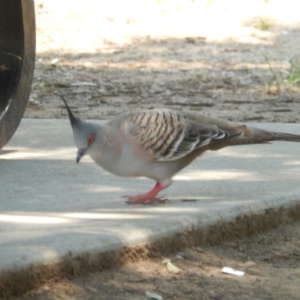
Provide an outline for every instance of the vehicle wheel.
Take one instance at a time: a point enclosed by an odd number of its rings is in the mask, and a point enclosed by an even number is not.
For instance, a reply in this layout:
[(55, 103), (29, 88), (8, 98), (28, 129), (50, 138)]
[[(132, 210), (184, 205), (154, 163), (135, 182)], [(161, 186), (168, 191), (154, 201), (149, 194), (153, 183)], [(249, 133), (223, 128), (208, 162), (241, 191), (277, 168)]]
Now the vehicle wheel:
[(34, 0), (0, 0), (0, 149), (6, 144), (13, 135), (17, 128), (21, 120), (28, 102), (33, 77), (35, 61), (35, 25)]

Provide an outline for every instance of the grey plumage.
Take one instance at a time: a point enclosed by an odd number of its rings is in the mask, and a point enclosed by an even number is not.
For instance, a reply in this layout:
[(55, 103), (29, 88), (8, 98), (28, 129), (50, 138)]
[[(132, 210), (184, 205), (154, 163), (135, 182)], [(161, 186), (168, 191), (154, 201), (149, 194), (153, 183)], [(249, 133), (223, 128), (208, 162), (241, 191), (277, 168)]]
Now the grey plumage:
[(84, 154), (89, 154), (94, 161), (109, 172), (121, 176), (143, 176), (156, 180), (156, 185), (152, 190), (145, 194), (129, 197), (128, 203), (150, 203), (154, 201), (163, 202), (156, 195), (171, 184), (171, 180), (174, 175), (189, 164), (197, 157), (208, 150), (217, 150), (229, 146), (260, 143), (267, 143), (273, 141), (283, 141), (300, 142), (300, 136), (286, 133), (271, 132), (214, 118), (207, 117), (193, 112), (180, 112), (167, 109), (149, 110), (133, 113), (121, 114), (104, 125), (100, 125), (83, 121), (73, 115), (64, 98), (73, 131), (74, 142), (78, 149), (76, 162), (79, 162)]

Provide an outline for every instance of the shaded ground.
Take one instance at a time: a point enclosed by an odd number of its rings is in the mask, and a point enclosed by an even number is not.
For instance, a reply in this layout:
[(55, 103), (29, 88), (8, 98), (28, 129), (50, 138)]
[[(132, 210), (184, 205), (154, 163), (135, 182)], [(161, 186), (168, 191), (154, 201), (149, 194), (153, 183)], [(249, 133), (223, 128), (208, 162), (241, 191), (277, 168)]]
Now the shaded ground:
[[(300, 103), (299, 84), (290, 82), (291, 59), (299, 59), (300, 24), (295, 15), (299, 10), (292, 1), (286, 1), (284, 6), (277, 1), (251, 1), (247, 4), (234, 1), (196, 1), (142, 1), (122, 6), (122, 2), (113, 1), (105, 7), (102, 1), (36, 0), (37, 28), (38, 37), (36, 69), (31, 98), (24, 117), (33, 118), (66, 118), (66, 112), (60, 100), (54, 93), (59, 91), (66, 95), (74, 112), (85, 118), (109, 118), (123, 111), (166, 106), (176, 109), (192, 109), (207, 114), (237, 121), (300, 122)], [(180, 253), (169, 255), (173, 263), (182, 270), (179, 274), (170, 274), (162, 263), (163, 258), (129, 263), (118, 269), (92, 274), (82, 278), (66, 279), (47, 283), (40, 288), (14, 300), (95, 299), (147, 299), (144, 291), (152, 291), (168, 299), (299, 299), (300, 253), (300, 223), (294, 223), (262, 234), (214, 246), (185, 249)], [(221, 274), (223, 265), (247, 272), (243, 277)], [(268, 26), (267, 30), (262, 30), (265, 22)]]
[[(60, 99), (53, 94), (59, 91), (65, 94), (76, 112), (85, 118), (108, 118), (123, 111), (166, 106), (177, 109), (190, 109), (236, 121), (298, 122), (300, 117), (300, 107), (299, 84), (291, 84), (293, 76), (300, 80), (299, 46), (300, 42), (300, 23), (298, 19), (293, 18), (297, 4), (292, 1), (283, 7), (281, 1), (250, 1), (241, 5), (239, 1), (145, 1), (143, 6), (133, 0), (125, 7), (117, 1), (104, 5), (94, 0), (82, 1), (59, 1), (40, 0), (36, 2), (37, 24), (37, 60), (31, 100), (24, 117), (39, 118), (67, 117)], [(291, 65), (296, 67), (296, 76), (291, 69)], [(115, 4), (121, 11), (113, 9)]]
[[(144, 292), (149, 291), (159, 295), (166, 299), (299, 299), (300, 289), (299, 285), (300, 267), (300, 223), (293, 223), (264, 233), (229, 242), (225, 242), (215, 246), (203, 246), (190, 249), (184, 249), (180, 252), (169, 256), (173, 264), (181, 270), (178, 274), (171, 274), (163, 263), (163, 258), (128, 263), (119, 269), (114, 269), (73, 279), (66, 279), (48, 283), (36, 290), (14, 299), (19, 300), (47, 300), (66, 299), (64, 300), (95, 299), (103, 300), (148, 299)], [(238, 276), (222, 274), (221, 270), (225, 266), (246, 272), (244, 276)]]

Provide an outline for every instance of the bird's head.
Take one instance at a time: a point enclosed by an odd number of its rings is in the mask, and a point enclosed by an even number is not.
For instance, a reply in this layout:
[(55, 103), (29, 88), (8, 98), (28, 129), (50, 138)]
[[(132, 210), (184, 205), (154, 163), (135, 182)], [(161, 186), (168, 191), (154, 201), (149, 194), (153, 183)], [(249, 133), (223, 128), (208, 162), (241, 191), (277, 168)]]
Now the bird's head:
[(94, 145), (97, 139), (99, 139), (99, 133), (100, 129), (98, 124), (90, 123), (80, 119), (73, 114), (66, 101), (62, 95), (59, 95), (64, 102), (67, 109), (70, 121), (73, 131), (73, 137), (75, 145), (78, 149), (77, 153), (76, 162), (78, 163), (84, 155), (92, 151)]

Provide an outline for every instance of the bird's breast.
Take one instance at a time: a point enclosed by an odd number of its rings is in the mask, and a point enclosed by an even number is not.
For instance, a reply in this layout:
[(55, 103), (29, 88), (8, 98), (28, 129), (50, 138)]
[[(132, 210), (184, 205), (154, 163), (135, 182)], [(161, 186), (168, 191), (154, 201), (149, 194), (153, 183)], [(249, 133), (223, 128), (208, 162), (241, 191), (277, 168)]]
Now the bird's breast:
[(166, 179), (171, 178), (176, 171), (172, 166), (166, 167), (164, 162), (154, 162), (148, 161), (146, 157), (137, 153), (132, 149), (131, 144), (123, 142), (121, 148), (119, 144), (111, 145), (106, 149), (97, 153), (90, 154), (93, 160), (104, 169), (109, 172), (115, 175), (125, 177), (147, 177), (153, 179), (157, 181), (162, 181)]

